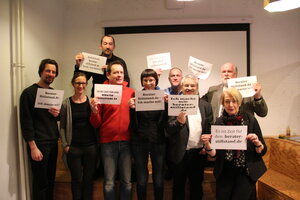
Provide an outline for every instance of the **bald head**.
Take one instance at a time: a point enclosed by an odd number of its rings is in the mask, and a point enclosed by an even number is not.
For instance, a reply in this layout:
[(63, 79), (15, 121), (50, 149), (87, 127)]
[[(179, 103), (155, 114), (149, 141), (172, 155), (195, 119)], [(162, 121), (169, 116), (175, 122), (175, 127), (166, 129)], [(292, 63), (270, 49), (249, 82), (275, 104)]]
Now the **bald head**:
[(237, 73), (238, 71), (236, 66), (235, 65), (235, 64), (227, 62), (228, 63), (223, 64), (221, 67), (221, 68), (220, 72), (223, 83), (223, 84), (227, 86), (227, 80), (232, 78), (236, 78), (237, 77)]

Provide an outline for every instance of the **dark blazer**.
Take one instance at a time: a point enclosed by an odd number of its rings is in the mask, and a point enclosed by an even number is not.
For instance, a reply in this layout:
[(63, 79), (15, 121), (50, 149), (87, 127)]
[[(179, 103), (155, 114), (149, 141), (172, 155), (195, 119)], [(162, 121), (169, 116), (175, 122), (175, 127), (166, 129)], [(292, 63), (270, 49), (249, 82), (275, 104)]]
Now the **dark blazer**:
[[(259, 154), (256, 152), (254, 144), (250, 141), (247, 141), (247, 149), (245, 153), (246, 161), (246, 165), (248, 169), (248, 174), (250, 178), (254, 181), (257, 181), (264, 173), (267, 169), (262, 158), (262, 157), (267, 151), (267, 147), (263, 138), (261, 130), (259, 125), (255, 117), (252, 115), (248, 113), (244, 113), (244, 124), (248, 126), (248, 134), (251, 133), (255, 133), (258, 137), (261, 142), (264, 146), (264, 147), (263, 151)], [(214, 172), (215, 177), (218, 178), (222, 172), (225, 160), (225, 150), (217, 150)], [(224, 125), (222, 117), (216, 119), (216, 125)]]
[[(185, 153), (188, 141), (189, 135), (189, 130), (188, 121), (183, 125), (182, 125), (177, 121), (177, 117), (175, 116), (170, 116), (168, 122), (167, 130), (169, 138), (169, 146), (168, 157), (172, 162), (176, 164), (180, 162), (183, 158)], [(212, 122), (213, 118), (211, 105), (208, 103), (204, 101), (199, 99), (199, 107), (202, 120), (201, 127), (202, 125), (202, 134), (210, 134), (210, 129)]]
[[(258, 116), (262, 117), (266, 116), (268, 112), (268, 108), (266, 103), (264, 99), (263, 98), (260, 100), (256, 101), (255, 102), (254, 97), (246, 97), (248, 98), (243, 98), (242, 104), (240, 108), (241, 110), (249, 113), (253, 115), (254, 115), (255, 112)], [(222, 84), (218, 84), (220, 85), (211, 86), (208, 91), (201, 99), (202, 99), (210, 103), (211, 103), (214, 117), (214, 121), (218, 116), (221, 103), (220, 97), (223, 92), (223, 89), (224, 85)]]

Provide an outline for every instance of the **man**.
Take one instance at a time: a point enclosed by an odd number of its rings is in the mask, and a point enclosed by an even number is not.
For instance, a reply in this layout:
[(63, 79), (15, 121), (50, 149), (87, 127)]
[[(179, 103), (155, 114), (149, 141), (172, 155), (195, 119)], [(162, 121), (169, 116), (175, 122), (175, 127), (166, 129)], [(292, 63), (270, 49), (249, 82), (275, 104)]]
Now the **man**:
[(129, 142), (131, 133), (129, 129), (130, 117), (130, 112), (128, 102), (134, 95), (134, 90), (127, 87), (127, 83), (124, 79), (124, 72), (122, 64), (120, 61), (115, 61), (108, 65), (106, 74), (108, 79), (104, 84), (118, 85), (122, 85), (122, 96), (120, 105), (106, 104), (97, 104), (97, 99), (93, 98), (91, 102), (92, 113), (90, 119), (91, 124), (96, 128), (99, 128), (101, 155), (104, 167), (104, 198), (107, 200), (115, 200), (116, 195), (115, 188), (115, 178), (118, 170), (120, 181), (120, 191), (119, 193), (120, 199), (131, 199), (131, 161), (130, 144)]
[(107, 78), (105, 74), (107, 66), (110, 63), (119, 60), (122, 64), (124, 71), (124, 80), (128, 83), (128, 87), (129, 87), (130, 79), (128, 74), (127, 67), (125, 61), (121, 58), (114, 55), (113, 52), (116, 46), (115, 45), (115, 41), (113, 37), (108, 35), (104, 35), (101, 39), (101, 42), (99, 47), (102, 51), (101, 56), (103, 56), (107, 57), (106, 65), (102, 66), (102, 70), (104, 71), (104, 74), (98, 74), (79, 70), (79, 66), (84, 57), (82, 53), (78, 53), (75, 57), (76, 63), (74, 72), (78, 72), (76, 71), (84, 72), (86, 75), (88, 81), (92, 76), (93, 78), (93, 86), (91, 92), (91, 97), (94, 97), (94, 84), (100, 84), (104, 83)]
[[(211, 86), (208, 91), (202, 98), (204, 100), (210, 103), (211, 103), (213, 111), (214, 119), (214, 120), (222, 114), (223, 110), (223, 108), (220, 101), (220, 97), (223, 92), (223, 90), (227, 88), (228, 87), (227, 80), (233, 78), (237, 78), (238, 70), (236, 66), (232, 63), (225, 63), (225, 64), (221, 66), (221, 70), (220, 71), (222, 80), (221, 84), (215, 86)], [(256, 114), (261, 117), (265, 117), (267, 115), (268, 109), (266, 103), (261, 94), (261, 84), (258, 83), (254, 84), (255, 95), (252, 97), (243, 98), (243, 101), (241, 106), (241, 110), (244, 111), (251, 113), (253, 116), (255, 112)]]
[(171, 69), (169, 73), (169, 77), (168, 78), (171, 85), (171, 87), (167, 88), (164, 90), (166, 94), (177, 95), (181, 95), (182, 93), (180, 85), (182, 78), (182, 72), (180, 68), (175, 67)]
[[(197, 200), (202, 199), (203, 194), (202, 183), (204, 176), (204, 170), (206, 159), (206, 155), (202, 153), (203, 149), (203, 145), (200, 141), (201, 134), (210, 134), (210, 127), (213, 119), (211, 106), (209, 103), (199, 99), (197, 114), (195, 115), (188, 115), (182, 111), (178, 116), (173, 116), (169, 117), (167, 129), (169, 136), (169, 147), (168, 156), (174, 165), (173, 184), (173, 200), (184, 200), (186, 196), (185, 192), (187, 180), (188, 179), (190, 195), (188, 195), (190, 200)], [(187, 75), (182, 79), (181, 84), (183, 95), (198, 95), (198, 78), (192, 75)]]
[(56, 169), (57, 153), (57, 142), (59, 134), (57, 122), (60, 110), (53, 107), (48, 110), (34, 107), (35, 103), (36, 95), (38, 88), (43, 88), (52, 89), (50, 85), (58, 74), (58, 65), (55, 60), (45, 59), (41, 61), (38, 72), (41, 79), (36, 83), (30, 86), (23, 91), (20, 98), (20, 120), (23, 137), (28, 144), (28, 151), (31, 164), (32, 176), (32, 199), (39, 200), (53, 199), (53, 193)]

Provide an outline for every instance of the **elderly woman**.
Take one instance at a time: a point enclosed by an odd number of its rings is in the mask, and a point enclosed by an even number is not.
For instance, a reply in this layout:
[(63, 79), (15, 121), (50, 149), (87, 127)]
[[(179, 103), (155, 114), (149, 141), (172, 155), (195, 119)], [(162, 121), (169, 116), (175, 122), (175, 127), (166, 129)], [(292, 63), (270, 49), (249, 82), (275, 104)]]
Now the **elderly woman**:
[[(185, 200), (185, 184), (189, 178), (190, 190), (189, 198), (192, 200), (201, 200), (203, 195), (202, 185), (205, 163), (207, 158), (203, 149), (203, 145), (200, 140), (201, 134), (210, 134), (210, 128), (213, 118), (211, 104), (199, 99), (197, 114), (195, 115), (188, 115), (182, 111), (177, 117), (169, 117), (168, 123), (169, 145), (169, 159), (174, 163), (173, 195), (173, 199)], [(183, 95), (198, 95), (198, 78), (192, 75), (187, 75), (182, 79), (181, 84)]]
[[(133, 156), (136, 169), (137, 187), (137, 196), (139, 200), (147, 199), (148, 170), (148, 156), (150, 155), (152, 166), (152, 175), (154, 186), (154, 194), (155, 200), (163, 200), (164, 187), (164, 178), (163, 174), (165, 155), (165, 134), (164, 129), (167, 122), (167, 112), (164, 110), (142, 111), (135, 111), (135, 99), (133, 98), (129, 100), (130, 112), (130, 123), (132, 130), (132, 140), (131, 138), (132, 150)], [(141, 74), (140, 80), (144, 90), (157, 90), (158, 76), (156, 72), (152, 69), (145, 69)]]
[(254, 116), (248, 113), (244, 113), (240, 112), (240, 108), (242, 100), (242, 97), (239, 91), (234, 88), (226, 89), (221, 96), (221, 101), (224, 108), (224, 111), (221, 117), (217, 118), (215, 125), (243, 125), (247, 126), (247, 150), (217, 150), (213, 149), (210, 143), (211, 135), (202, 135), (201, 140), (205, 145), (205, 149), (208, 154), (213, 157), (216, 156), (216, 161), (214, 170), (214, 174), (216, 179), (216, 200), (241, 200), (239, 199), (247, 200), (251, 199), (254, 191), (255, 191), (255, 185), (258, 178), (262, 176), (266, 169), (262, 156), (266, 153), (267, 149), (258, 123)]

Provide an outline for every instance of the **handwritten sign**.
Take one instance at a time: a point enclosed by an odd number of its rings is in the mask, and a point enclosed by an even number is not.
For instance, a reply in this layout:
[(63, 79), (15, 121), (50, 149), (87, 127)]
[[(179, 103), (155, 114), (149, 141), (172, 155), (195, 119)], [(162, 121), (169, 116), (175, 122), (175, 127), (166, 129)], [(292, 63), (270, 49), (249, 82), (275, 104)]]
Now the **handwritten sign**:
[(219, 149), (226, 150), (224, 149), (233, 150), (246, 150), (247, 148), (247, 143), (246, 139), (247, 133), (247, 126), (220, 126), (214, 125), (212, 126), (211, 127), (211, 132), (212, 136), (211, 143), (213, 149)]
[(121, 103), (122, 91), (122, 85), (118, 85), (100, 84), (95, 84), (94, 87), (94, 91), (95, 97), (99, 98), (98, 99), (98, 103), (101, 104), (115, 104), (119, 105)]
[(37, 108), (50, 109), (51, 107), (60, 108), (62, 103), (64, 92), (63, 90), (57, 90), (41, 88), (38, 88), (36, 96), (35, 103), (34, 107)]
[(144, 90), (140, 91), (136, 91), (135, 94), (136, 102), (135, 100), (136, 107), (136, 111), (144, 111), (159, 110), (163, 110), (165, 109), (164, 98), (164, 91), (160, 90)]
[(254, 83), (257, 83), (257, 79), (256, 76), (248, 76), (250, 77), (245, 77), (230, 79), (228, 79), (228, 87), (233, 87), (237, 89), (241, 94), (243, 98), (248, 97), (250, 97), (254, 95), (255, 93), (253, 86)]
[(106, 62), (107, 58), (103, 56), (100, 56), (83, 52), (82, 53), (84, 57), (84, 58), (79, 67), (80, 70), (84, 71), (91, 72), (99, 74), (103, 74), (102, 66), (106, 65)]
[(197, 95), (169, 95), (168, 98), (168, 115), (171, 116), (178, 116), (180, 112), (184, 112), (188, 114), (189, 115), (196, 115), (197, 113), (199, 98), (199, 96)]
[(188, 65), (188, 69), (196, 76), (199, 78), (204, 80), (205, 79), (210, 75), (212, 67), (212, 64), (209, 63), (198, 59), (191, 56), (190, 55)]
[(169, 51), (168, 53), (164, 53), (151, 55), (147, 56), (147, 62), (148, 68), (153, 69), (157, 69), (166, 70), (171, 69), (171, 57)]

